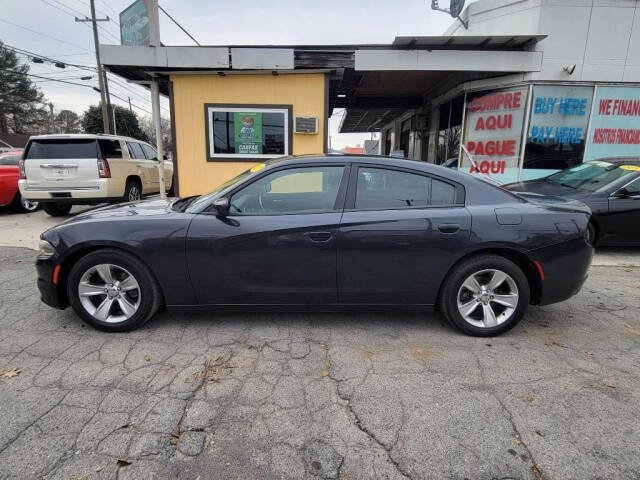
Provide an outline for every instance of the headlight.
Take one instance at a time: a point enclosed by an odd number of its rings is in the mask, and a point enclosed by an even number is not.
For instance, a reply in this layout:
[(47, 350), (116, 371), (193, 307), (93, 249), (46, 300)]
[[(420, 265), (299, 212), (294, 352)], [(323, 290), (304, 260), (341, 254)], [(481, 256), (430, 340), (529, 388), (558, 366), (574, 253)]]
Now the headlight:
[(39, 257), (43, 258), (47, 258), (50, 257), (55, 254), (55, 249), (50, 243), (45, 240), (40, 240), (39, 245)]

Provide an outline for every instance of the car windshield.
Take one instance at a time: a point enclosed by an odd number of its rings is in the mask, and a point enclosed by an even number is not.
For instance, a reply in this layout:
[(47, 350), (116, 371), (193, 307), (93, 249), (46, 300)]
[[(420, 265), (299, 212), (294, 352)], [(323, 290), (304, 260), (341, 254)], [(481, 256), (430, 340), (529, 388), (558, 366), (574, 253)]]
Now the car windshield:
[(193, 199), (187, 207), (187, 212), (195, 212), (201, 210), (203, 206), (210, 203), (213, 198), (219, 193), (223, 191), (248, 177), (253, 173), (254, 169), (249, 169), (245, 171), (221, 184), (208, 193), (197, 197), (193, 197)]
[(558, 172), (546, 178), (547, 181), (557, 183), (567, 187), (592, 191), (596, 191), (624, 177), (631, 176), (634, 172), (631, 170), (620, 168), (625, 163), (613, 163), (601, 160), (584, 163), (572, 168)]

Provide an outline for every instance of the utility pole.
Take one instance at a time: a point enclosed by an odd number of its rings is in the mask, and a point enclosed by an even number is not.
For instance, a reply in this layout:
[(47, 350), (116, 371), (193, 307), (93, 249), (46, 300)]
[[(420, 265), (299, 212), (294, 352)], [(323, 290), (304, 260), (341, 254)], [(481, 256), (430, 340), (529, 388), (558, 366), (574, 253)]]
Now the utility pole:
[(132, 98), (128, 97), (128, 101), (130, 112), (133, 113), (131, 101), (131, 99)]
[(108, 82), (107, 70), (103, 68), (104, 82), (106, 99), (107, 107), (107, 111), (109, 116), (110, 126), (110, 132), (114, 134), (115, 136), (116, 132), (115, 112), (111, 104), (110, 97)]
[(109, 122), (109, 115), (105, 90), (105, 85), (99, 51), (99, 43), (97, 22), (102, 21), (107, 21), (111, 20), (108, 16), (103, 19), (96, 19), (95, 8), (95, 0), (90, 0), (91, 14), (91, 18), (86, 17), (83, 19), (75, 18), (75, 22), (91, 22), (93, 28), (94, 46), (96, 55), (97, 71), (101, 99), (103, 126), (104, 133), (108, 134), (110, 133)]
[(56, 133), (55, 130), (55, 120), (53, 107), (53, 103), (49, 103), (50, 113), (50, 133)]

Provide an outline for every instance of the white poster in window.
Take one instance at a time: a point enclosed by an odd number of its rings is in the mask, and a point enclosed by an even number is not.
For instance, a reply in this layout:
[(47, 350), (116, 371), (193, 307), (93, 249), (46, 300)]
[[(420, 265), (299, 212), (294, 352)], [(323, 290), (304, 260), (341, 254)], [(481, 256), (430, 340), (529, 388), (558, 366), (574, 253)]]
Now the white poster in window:
[(468, 93), (465, 109), (465, 131), (463, 144), (468, 154), (462, 153), (461, 169), (470, 173), (490, 177), (502, 183), (517, 180), (525, 109), (527, 100), (527, 87), (520, 88)]

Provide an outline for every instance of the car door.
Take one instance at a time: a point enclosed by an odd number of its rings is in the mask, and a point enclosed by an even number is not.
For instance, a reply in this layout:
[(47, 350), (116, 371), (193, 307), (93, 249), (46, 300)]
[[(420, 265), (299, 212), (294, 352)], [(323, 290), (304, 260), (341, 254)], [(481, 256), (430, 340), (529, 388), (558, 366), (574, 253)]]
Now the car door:
[(187, 240), (187, 257), (191, 280), (200, 304), (324, 304), (337, 303), (335, 237), (339, 227), (348, 177), (348, 165), (332, 163), (289, 167), (266, 171), (263, 175), (229, 194), (230, 208), (228, 215), (223, 217), (207, 213), (198, 214), (191, 223)]
[(607, 223), (607, 237), (602, 239), (608, 242), (625, 244), (640, 243), (640, 177), (636, 179), (624, 186), (624, 194), (619, 190), (611, 195), (608, 200), (609, 206), (609, 211)]
[(157, 153), (155, 149), (149, 145), (141, 143), (141, 146), (147, 160), (146, 166), (149, 179), (150, 191), (155, 192), (159, 192), (159, 187), (158, 162), (158, 158)]
[(465, 253), (470, 236), (471, 217), (464, 205), (464, 188), (460, 185), (416, 171), (376, 165), (353, 165), (347, 198), (337, 240), (338, 254), (338, 293), (340, 302), (348, 304), (431, 304), (435, 302), (442, 278), (453, 264)]
[(142, 185), (143, 193), (149, 193), (151, 190), (151, 181), (149, 173), (149, 164), (153, 162), (146, 159), (140, 142), (126, 141), (130, 157), (130, 165), (131, 175), (135, 174), (141, 179)]

